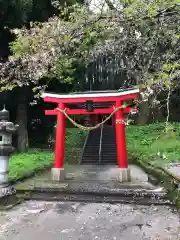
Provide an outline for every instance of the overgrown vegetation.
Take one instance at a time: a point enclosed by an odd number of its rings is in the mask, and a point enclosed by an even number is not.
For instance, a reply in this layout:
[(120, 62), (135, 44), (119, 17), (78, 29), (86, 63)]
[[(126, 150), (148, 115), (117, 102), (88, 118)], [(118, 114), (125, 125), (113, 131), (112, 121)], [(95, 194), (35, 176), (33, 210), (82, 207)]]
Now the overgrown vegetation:
[[(17, 179), (28, 173), (32, 171), (36, 171), (41, 168), (43, 168), (49, 166), (54, 163), (54, 152), (40, 149), (33, 149), (26, 153), (22, 153), (13, 155), (10, 160), (9, 165), (9, 179), (12, 180)], [(79, 161), (81, 151), (86, 132), (82, 132), (82, 131), (76, 128), (72, 128), (74, 129), (67, 129), (66, 135), (65, 152), (65, 162), (66, 164), (71, 163), (71, 164), (76, 163)]]
[[(127, 148), (130, 159), (137, 158), (147, 163), (148, 162), (156, 164), (159, 166), (165, 167), (165, 165), (169, 163), (176, 162), (180, 159), (180, 123), (174, 123), (169, 126), (169, 130), (165, 133), (165, 123), (157, 123), (144, 126), (137, 126), (133, 125), (127, 127), (126, 131), (127, 141)], [(10, 171), (9, 175), (10, 179), (18, 178), (29, 171), (33, 171), (45, 166), (47, 166), (54, 163), (54, 151), (46, 151), (35, 149), (28, 152), (29, 153), (20, 154), (16, 154), (11, 157), (9, 167)], [(88, 131), (83, 131), (79, 129), (75, 128), (71, 128), (67, 130), (66, 137), (65, 163), (75, 164), (79, 162), (80, 157), (82, 150), (83, 142)]]
[[(117, 7), (107, 9), (95, 14), (84, 5), (75, 4), (69, 8), (63, 8), (59, 17), (52, 17), (49, 21), (42, 24), (32, 24), (31, 28), (16, 29), (17, 39), (11, 44), (13, 55), (9, 62), (1, 66), (1, 90), (13, 89), (15, 87), (22, 86), (33, 85), (35, 90), (39, 91), (48, 85), (50, 80), (53, 80), (52, 76), (58, 78), (61, 82), (72, 83), (76, 85), (76, 81), (75, 74), (80, 65), (85, 65), (92, 64), (99, 56), (103, 55), (110, 58), (115, 54), (121, 63), (117, 67), (116, 72), (120, 67), (127, 72), (128, 80), (125, 84), (132, 85), (142, 84), (146, 86), (156, 86), (156, 90), (155, 94), (172, 84), (172, 80), (177, 80), (180, 66), (179, 59), (180, 48), (179, 47), (180, 36), (179, 21), (180, 21), (179, 14), (180, 9), (179, 4), (179, 0), (169, 1), (165, 0), (159, 1), (132, 0), (134, 1), (120, 1), (121, 10)], [(82, 79), (77, 81), (85, 81), (85, 75)], [(107, 78), (103, 77), (102, 82)], [(48, 77), (45, 81), (44, 76)], [(112, 60), (109, 64), (113, 64)], [(43, 81), (39, 81), (43, 78)]]
[(175, 123), (169, 124), (168, 129), (166, 129), (166, 123), (156, 123), (144, 126), (128, 126), (126, 131), (127, 137), (127, 146), (129, 154), (132, 158), (137, 158), (145, 162), (150, 162), (158, 165), (164, 167), (167, 163), (178, 162), (180, 158), (180, 123)]
[(127, 145), (128, 149), (129, 159), (133, 164), (137, 164), (144, 169), (147, 174), (151, 176), (155, 177), (159, 184), (167, 189), (168, 197), (177, 208), (180, 209), (180, 192), (178, 186), (180, 183), (179, 176), (171, 175), (167, 170), (167, 164), (171, 163), (175, 163), (179, 162), (180, 156), (180, 123), (173, 123), (167, 127), (168, 129), (165, 128), (166, 123), (158, 123), (144, 126), (129, 126), (126, 131), (127, 135)]

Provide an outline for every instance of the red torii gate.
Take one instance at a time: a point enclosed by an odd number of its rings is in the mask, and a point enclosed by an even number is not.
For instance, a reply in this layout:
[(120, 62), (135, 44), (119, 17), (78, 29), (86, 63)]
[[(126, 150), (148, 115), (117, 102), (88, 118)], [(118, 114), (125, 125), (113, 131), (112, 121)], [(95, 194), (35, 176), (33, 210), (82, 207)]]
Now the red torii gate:
[[(50, 110), (45, 110), (45, 115), (57, 115), (56, 141), (55, 150), (55, 162), (54, 167), (52, 170), (52, 179), (56, 181), (63, 180), (65, 176), (64, 171), (64, 156), (65, 148), (64, 150), (65, 134), (65, 116), (62, 111), (65, 111), (67, 115), (84, 114), (110, 114), (117, 108), (120, 108), (115, 114), (116, 139), (117, 151), (117, 157), (118, 167), (120, 171), (119, 181), (128, 181), (130, 177), (130, 173), (128, 167), (127, 155), (126, 146), (125, 127), (124, 118), (124, 113), (128, 113), (136, 110), (137, 109), (126, 107), (121, 109), (120, 107), (124, 105), (124, 101), (137, 99), (141, 89), (133, 88), (135, 89), (126, 89), (118, 91), (112, 91), (90, 92), (67, 94), (59, 94), (43, 93), (42, 96), (45, 102), (53, 103), (57, 104), (57, 108)], [(90, 109), (83, 108), (75, 109), (67, 107), (70, 104), (84, 104), (90, 104)], [(114, 104), (107, 108), (93, 108), (92, 105), (94, 103), (112, 103)]]

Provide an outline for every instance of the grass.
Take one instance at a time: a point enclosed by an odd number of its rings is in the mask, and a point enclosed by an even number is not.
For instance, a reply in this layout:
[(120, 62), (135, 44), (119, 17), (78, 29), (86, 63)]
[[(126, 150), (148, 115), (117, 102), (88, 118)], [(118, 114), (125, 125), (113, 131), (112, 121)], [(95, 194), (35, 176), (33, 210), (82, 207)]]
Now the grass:
[[(147, 174), (151, 175), (157, 179), (161, 186), (165, 187), (167, 191), (167, 195), (173, 204), (175, 204), (178, 209), (180, 209), (180, 190), (176, 187), (180, 184), (178, 176), (171, 177), (166, 171), (162, 170), (166, 168), (166, 164), (176, 162), (180, 162), (180, 123), (175, 123), (168, 126), (168, 132), (165, 131), (165, 123), (157, 123), (153, 124), (139, 127), (135, 126), (131, 126), (127, 127), (126, 131), (128, 152), (130, 157), (130, 161), (134, 162), (142, 167)], [(164, 153), (166, 157), (163, 159), (157, 156), (158, 152)]]
[[(180, 124), (178, 123), (173, 124), (169, 125), (167, 134), (165, 131), (165, 123), (158, 123), (145, 126), (128, 126), (126, 130), (127, 148), (130, 158), (134, 159), (134, 158), (142, 160), (144, 162), (149, 162), (157, 164), (162, 167), (166, 164), (171, 162), (175, 162), (179, 161), (180, 157)], [(20, 177), (29, 171), (33, 171), (48, 165), (53, 164), (54, 160), (54, 155), (53, 151), (51, 152), (35, 149), (27, 153), (21, 154), (16, 154), (11, 157), (9, 165), (9, 179), (16, 179)], [(87, 132), (80, 130), (76, 128), (67, 129), (66, 136), (66, 140), (65, 163), (75, 163), (79, 160), (82, 148), (82, 144)], [(163, 159), (157, 156), (158, 152), (164, 153), (167, 159)], [(172, 131), (176, 129), (176, 132)]]
[(36, 150), (31, 150), (27, 153), (18, 154), (14, 154), (11, 158), (9, 162), (9, 178), (10, 180), (15, 179), (19, 179), (17, 178), (21, 177), (28, 172), (30, 172), (36, 170), (41, 167), (50, 165), (54, 160), (54, 153), (45, 151), (39, 151), (38, 149)]
[[(52, 150), (51, 152), (43, 150), (36, 149), (32, 149), (27, 153), (19, 154), (15, 154), (10, 158), (9, 165), (9, 179), (12, 180), (17, 179), (21, 177), (28, 172), (35, 171), (43, 167), (49, 166), (49, 165), (54, 163), (54, 153)], [(86, 132), (82, 132), (82, 131), (76, 128), (71, 128), (73, 129), (67, 129), (66, 133), (65, 152), (65, 162), (66, 164), (71, 163), (77, 163), (77, 160), (79, 160), (80, 154), (82, 147), (83, 139), (85, 138)]]
[[(180, 123), (175, 123), (168, 126), (168, 132), (165, 131), (165, 123), (155, 123), (157, 124), (152, 124), (145, 126), (128, 126), (126, 130), (127, 143), (127, 147), (129, 155), (134, 158), (135, 157), (143, 161), (150, 162), (157, 164), (162, 167), (169, 163), (180, 162)], [(157, 152), (163, 153), (166, 157), (165, 159), (159, 158)]]

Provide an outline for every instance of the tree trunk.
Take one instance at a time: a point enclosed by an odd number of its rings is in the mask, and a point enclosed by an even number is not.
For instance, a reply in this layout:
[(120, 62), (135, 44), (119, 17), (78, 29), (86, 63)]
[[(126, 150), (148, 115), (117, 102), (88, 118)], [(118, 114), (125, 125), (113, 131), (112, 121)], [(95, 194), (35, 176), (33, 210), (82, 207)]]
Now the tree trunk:
[(161, 108), (159, 107), (161, 106), (157, 106), (153, 108), (152, 108), (150, 112), (150, 116), (149, 119), (151, 119), (151, 123), (158, 121), (163, 121), (164, 119), (163, 113)]
[(18, 143), (17, 147), (19, 152), (27, 152), (28, 150), (29, 144), (28, 139), (27, 122), (27, 115), (26, 100), (25, 96), (21, 95), (23, 96), (19, 98), (19, 100), (17, 108), (17, 116), (16, 121), (19, 126), (18, 132), (18, 136), (17, 143)]
[(142, 102), (141, 104), (140, 102), (139, 108), (139, 112), (137, 117), (136, 122), (138, 125), (144, 125), (148, 124), (149, 120), (149, 103), (147, 102)]
[(141, 102), (139, 106), (139, 113), (137, 117), (137, 121), (136, 121), (138, 125), (144, 125), (152, 123), (156, 121), (160, 121), (163, 120), (163, 115), (159, 105), (155, 105), (153, 104), (154, 98), (154, 96), (150, 96), (147, 102)]

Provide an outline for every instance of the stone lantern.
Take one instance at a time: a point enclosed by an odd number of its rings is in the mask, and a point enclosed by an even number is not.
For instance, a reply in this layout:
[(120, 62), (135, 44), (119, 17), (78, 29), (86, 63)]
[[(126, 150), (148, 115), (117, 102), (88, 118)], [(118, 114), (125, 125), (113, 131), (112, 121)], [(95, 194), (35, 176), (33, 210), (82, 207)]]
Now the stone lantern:
[[(8, 186), (8, 166), (9, 158), (14, 151), (15, 150), (13, 146), (12, 145), (12, 134), (13, 134), (17, 131), (18, 127), (18, 125), (14, 125), (13, 123), (9, 121), (9, 113), (5, 108), (1, 111), (0, 112), (0, 189), (7, 188)], [(0, 195), (2, 195), (2, 191), (1, 193)]]

